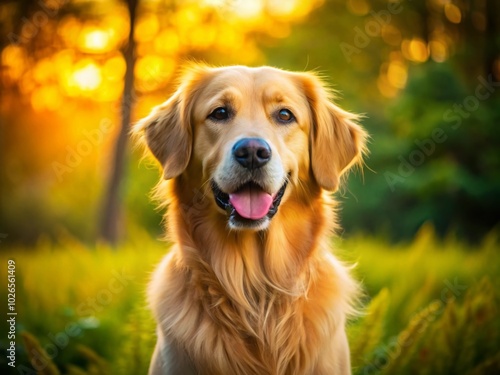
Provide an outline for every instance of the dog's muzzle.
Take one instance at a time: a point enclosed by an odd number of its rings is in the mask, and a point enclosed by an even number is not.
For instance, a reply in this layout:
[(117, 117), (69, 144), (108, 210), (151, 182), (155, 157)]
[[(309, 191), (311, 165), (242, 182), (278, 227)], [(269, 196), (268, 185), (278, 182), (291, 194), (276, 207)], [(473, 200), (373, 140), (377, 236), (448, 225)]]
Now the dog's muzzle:
[(266, 192), (254, 181), (247, 182), (231, 193), (227, 193), (221, 190), (215, 181), (212, 180), (212, 189), (216, 203), (221, 208), (226, 211), (230, 220), (251, 226), (266, 219), (271, 219), (277, 212), (288, 183), (288, 178), (276, 194), (270, 194)]
[(240, 181), (240, 185), (226, 186), (222, 181), (220, 186), (214, 178), (212, 182), (212, 189), (217, 205), (227, 213), (229, 226), (234, 229), (247, 229), (260, 230), (266, 228), (270, 220), (277, 212), (288, 183), (287, 177), (278, 191), (270, 193), (268, 188), (264, 188), (265, 182), (272, 156), (272, 150), (268, 142), (261, 138), (243, 138), (235, 142), (231, 150), (231, 162), (234, 166), (230, 172), (226, 172), (233, 176), (232, 181)]

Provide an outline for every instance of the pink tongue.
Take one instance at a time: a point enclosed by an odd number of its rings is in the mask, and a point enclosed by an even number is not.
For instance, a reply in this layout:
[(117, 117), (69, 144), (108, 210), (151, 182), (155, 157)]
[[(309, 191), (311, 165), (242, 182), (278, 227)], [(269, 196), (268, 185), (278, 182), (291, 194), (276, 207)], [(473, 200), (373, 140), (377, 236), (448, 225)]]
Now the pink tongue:
[(272, 195), (266, 193), (259, 188), (254, 186), (248, 186), (237, 192), (229, 195), (229, 200), (240, 216), (248, 219), (257, 220), (263, 218), (268, 213), (273, 201)]

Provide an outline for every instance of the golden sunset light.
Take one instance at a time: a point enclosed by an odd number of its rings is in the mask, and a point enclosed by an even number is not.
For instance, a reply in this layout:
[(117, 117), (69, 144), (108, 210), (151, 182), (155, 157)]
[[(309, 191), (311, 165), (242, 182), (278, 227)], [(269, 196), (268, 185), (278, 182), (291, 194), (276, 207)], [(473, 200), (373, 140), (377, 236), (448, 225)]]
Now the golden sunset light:
[(102, 81), (100, 68), (93, 62), (89, 59), (90, 60), (81, 60), (75, 67), (72, 77), (72, 81), (80, 90), (85, 91), (93, 91), (98, 88)]
[(84, 27), (81, 33), (81, 39), (80, 43), (82, 51), (86, 52), (95, 53), (103, 53), (109, 51), (114, 47), (110, 43), (110, 37), (108, 33), (103, 30), (91, 27)]

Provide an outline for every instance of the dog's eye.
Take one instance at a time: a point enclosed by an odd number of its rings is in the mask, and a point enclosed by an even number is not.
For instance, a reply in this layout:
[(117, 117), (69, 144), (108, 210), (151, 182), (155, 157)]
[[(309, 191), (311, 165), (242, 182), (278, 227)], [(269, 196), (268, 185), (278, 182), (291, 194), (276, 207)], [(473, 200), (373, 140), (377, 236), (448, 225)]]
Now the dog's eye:
[(227, 108), (223, 107), (218, 107), (210, 113), (209, 118), (216, 121), (220, 121), (227, 120), (229, 117), (229, 111)]
[(295, 118), (293, 114), (290, 110), (286, 109), (282, 109), (278, 112), (277, 117), (278, 121), (284, 123), (289, 123), (295, 120)]

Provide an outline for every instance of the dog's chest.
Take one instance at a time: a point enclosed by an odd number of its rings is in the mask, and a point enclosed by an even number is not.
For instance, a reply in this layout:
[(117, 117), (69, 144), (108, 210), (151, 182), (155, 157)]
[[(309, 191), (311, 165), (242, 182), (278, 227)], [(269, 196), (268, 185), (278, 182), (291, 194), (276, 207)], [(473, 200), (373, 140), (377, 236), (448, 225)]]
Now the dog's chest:
[[(206, 291), (200, 302), (200, 325), (197, 334), (198, 347), (203, 349), (193, 353), (196, 362), (203, 365), (199, 367), (202, 374), (223, 374), (227, 373), (265, 375), (281, 375), (309, 373), (310, 360), (314, 357), (314, 353), (309, 353), (311, 343), (320, 340), (320, 335), (304, 311), (305, 301), (301, 298), (278, 295), (271, 292), (267, 295), (253, 297), (249, 306), (242, 306), (223, 293), (219, 294), (212, 290)], [(205, 340), (205, 345), (200, 341)]]
[(169, 271), (166, 278), (156, 279), (151, 290), (158, 291), (156, 304), (157, 319), (165, 337), (186, 352), (199, 375), (237, 374), (242, 375), (271, 375), (316, 374), (315, 366), (323, 350), (331, 339), (329, 332), (333, 332), (338, 317), (333, 314), (335, 304), (331, 296), (315, 292), (317, 283), (310, 287), (307, 295), (298, 293), (290, 295), (274, 288), (256, 287), (244, 283), (232, 289), (224, 286), (208, 269), (186, 272), (170, 264), (167, 268)]

